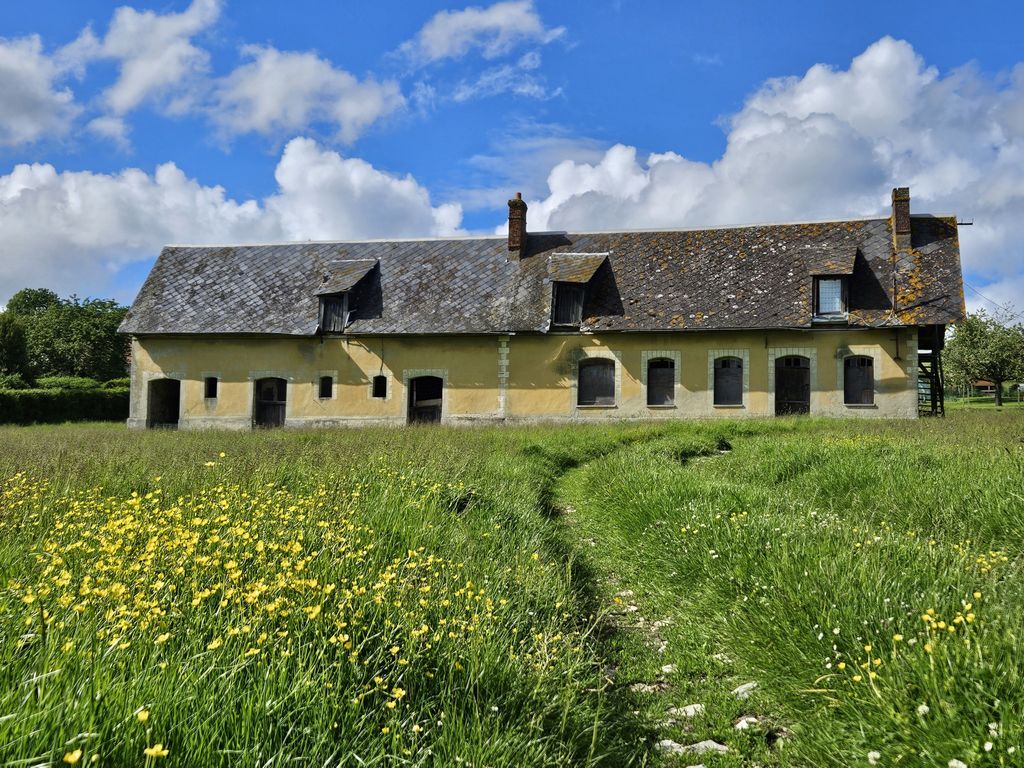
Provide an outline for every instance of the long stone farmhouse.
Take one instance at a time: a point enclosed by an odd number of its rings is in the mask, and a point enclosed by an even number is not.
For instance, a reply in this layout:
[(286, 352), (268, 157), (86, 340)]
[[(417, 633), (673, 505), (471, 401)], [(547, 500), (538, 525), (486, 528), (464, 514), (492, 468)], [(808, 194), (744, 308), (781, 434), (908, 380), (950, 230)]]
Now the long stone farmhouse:
[(579, 421), (803, 414), (910, 418), (942, 412), (940, 355), (946, 325), (963, 318), (964, 304), (956, 218), (911, 214), (908, 188), (893, 189), (890, 217), (712, 229), (604, 232), (526, 232), (527, 204), (518, 196), (509, 202), (509, 229), (506, 237), (165, 247), (120, 329), (132, 337), (130, 426), (228, 427), (485, 422)]

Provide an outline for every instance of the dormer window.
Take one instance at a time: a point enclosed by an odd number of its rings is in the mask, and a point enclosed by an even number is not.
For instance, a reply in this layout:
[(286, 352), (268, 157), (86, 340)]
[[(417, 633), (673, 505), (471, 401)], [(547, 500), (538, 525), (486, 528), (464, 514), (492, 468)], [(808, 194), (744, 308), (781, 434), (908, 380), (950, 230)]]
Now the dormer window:
[(319, 297), (319, 333), (345, 333), (355, 309), (353, 295), (361, 295), (357, 287), (364, 278), (374, 270), (379, 262), (375, 259), (348, 260), (340, 259), (326, 263), (322, 268), (321, 284), (316, 293)]
[(846, 280), (842, 277), (816, 277), (814, 284), (815, 317), (825, 319), (844, 319), (847, 315), (847, 301)]
[(347, 325), (350, 310), (348, 292), (339, 295), (327, 296), (321, 296), (320, 303), (320, 330), (325, 333), (343, 333)]
[(551, 325), (555, 327), (579, 328), (582, 322), (582, 316), (588, 293), (588, 289), (594, 276), (607, 259), (609, 253), (583, 253), (564, 252), (552, 254), (548, 259), (548, 274), (552, 287), (552, 302)]
[(583, 307), (585, 295), (585, 285), (573, 283), (554, 283), (552, 323), (557, 326), (570, 326), (577, 327), (581, 324)]

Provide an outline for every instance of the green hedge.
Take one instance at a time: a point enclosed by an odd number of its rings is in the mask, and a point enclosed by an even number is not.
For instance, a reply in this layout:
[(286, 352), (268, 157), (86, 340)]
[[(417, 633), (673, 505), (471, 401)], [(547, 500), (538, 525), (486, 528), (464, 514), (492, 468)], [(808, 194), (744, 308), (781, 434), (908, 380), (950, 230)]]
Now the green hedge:
[(127, 419), (129, 411), (129, 389), (65, 390), (32, 389), (0, 391), (0, 423), (26, 424), (37, 423), (60, 423), (70, 421), (118, 421)]
[(66, 390), (70, 389), (81, 390), (87, 390), (99, 388), (101, 384), (95, 379), (86, 377), (72, 376), (43, 376), (36, 379), (36, 387), (40, 389), (55, 389)]

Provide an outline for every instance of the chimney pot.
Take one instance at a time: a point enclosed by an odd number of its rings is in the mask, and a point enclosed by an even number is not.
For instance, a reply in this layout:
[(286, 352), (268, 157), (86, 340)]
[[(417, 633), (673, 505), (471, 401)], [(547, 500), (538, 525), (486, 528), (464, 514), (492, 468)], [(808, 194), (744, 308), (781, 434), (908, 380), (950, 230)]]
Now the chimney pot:
[(508, 201), (509, 210), (508, 227), (508, 247), (510, 258), (519, 259), (525, 249), (527, 238), (526, 221), (527, 205), (522, 199), (521, 193), (517, 192), (515, 198)]

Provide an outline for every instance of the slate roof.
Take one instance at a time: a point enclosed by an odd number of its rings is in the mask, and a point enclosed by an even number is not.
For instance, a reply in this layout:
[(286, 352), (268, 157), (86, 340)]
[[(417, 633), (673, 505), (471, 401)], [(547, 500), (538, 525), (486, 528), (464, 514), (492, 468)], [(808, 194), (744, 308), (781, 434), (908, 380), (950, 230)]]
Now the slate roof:
[(317, 295), (330, 295), (349, 291), (353, 288), (377, 265), (378, 261), (374, 259), (357, 259), (353, 260), (333, 260), (324, 264), (320, 271), (322, 275), (322, 282), (317, 291)]
[[(547, 332), (550, 326), (553, 265), (579, 258), (564, 254), (594, 254), (587, 264), (600, 260), (590, 280), (582, 330), (629, 331), (812, 328), (812, 277), (828, 266), (849, 275), (849, 323), (851, 327), (945, 324), (961, 319), (964, 307), (956, 221), (949, 217), (912, 216), (911, 251), (895, 254), (889, 218), (697, 230), (596, 233), (530, 233), (522, 260), (509, 262), (505, 237), (223, 246), (167, 246), (162, 252), (120, 328), (132, 334), (279, 334), (309, 336), (317, 333), (318, 295), (325, 285), (350, 285), (354, 274), (363, 271), (351, 294), (352, 317), (348, 334), (481, 334)], [(891, 305), (895, 273), (897, 306)]]
[(608, 253), (591, 254), (559, 253), (555, 252), (548, 257), (548, 278), (553, 282), (563, 282), (583, 284), (588, 283), (607, 257)]

